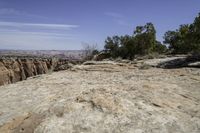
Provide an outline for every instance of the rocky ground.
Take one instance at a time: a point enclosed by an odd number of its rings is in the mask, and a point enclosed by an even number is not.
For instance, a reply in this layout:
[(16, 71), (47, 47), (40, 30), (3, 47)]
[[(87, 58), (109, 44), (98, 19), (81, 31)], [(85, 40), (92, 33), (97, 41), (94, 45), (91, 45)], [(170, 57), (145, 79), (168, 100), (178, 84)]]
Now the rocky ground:
[(87, 62), (82, 65), (77, 65), (67, 70), (36, 76), (20, 82), (0, 87), (0, 133), (16, 133), (20, 132), (25, 133), (84, 133), (88, 132), (97, 133), (95, 132), (104, 133), (166, 133), (200, 133), (200, 68), (173, 68), (169, 69), (157, 68), (155, 66), (159, 60), (147, 60), (149, 61), (129, 62), (114, 62), (110, 61), (98, 62)]

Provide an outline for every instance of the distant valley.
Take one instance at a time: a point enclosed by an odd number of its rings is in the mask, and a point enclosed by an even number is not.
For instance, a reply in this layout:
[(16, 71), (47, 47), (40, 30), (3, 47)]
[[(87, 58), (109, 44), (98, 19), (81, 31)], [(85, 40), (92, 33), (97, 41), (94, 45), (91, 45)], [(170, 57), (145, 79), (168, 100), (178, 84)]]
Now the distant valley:
[(12, 57), (19, 57), (23, 56), (28, 57), (28, 56), (35, 57), (47, 57), (45, 58), (51, 57), (55, 57), (63, 59), (63, 58), (65, 59), (74, 60), (78, 60), (82, 58), (83, 57), (84, 51), (82, 50), (6, 50), (0, 49), (0, 56), (7, 57), (7, 56)]

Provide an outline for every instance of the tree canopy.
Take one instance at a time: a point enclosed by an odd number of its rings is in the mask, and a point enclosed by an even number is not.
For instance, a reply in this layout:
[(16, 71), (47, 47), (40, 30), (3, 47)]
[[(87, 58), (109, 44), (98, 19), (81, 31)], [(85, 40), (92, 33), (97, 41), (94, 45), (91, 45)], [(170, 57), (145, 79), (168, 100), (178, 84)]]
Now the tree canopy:
[(169, 49), (173, 52), (171, 53), (180, 54), (195, 53), (200, 52), (200, 12), (197, 17), (195, 19), (193, 23), (191, 24), (180, 25), (179, 29), (178, 29), (174, 31), (167, 31), (164, 36), (165, 41), (164, 42), (165, 44), (169, 44)]
[(142, 26), (137, 26), (135, 30), (133, 31), (133, 35), (129, 36), (131, 35), (118, 36), (108, 37), (107, 38), (105, 41), (105, 47), (104, 45), (105, 51), (109, 53), (111, 57), (116, 58), (116, 57), (120, 57), (124, 58), (133, 59), (135, 55), (145, 55), (154, 52), (162, 53), (166, 50), (166, 46), (164, 45), (160, 42), (156, 40), (156, 31), (154, 25), (151, 23), (147, 23), (146, 25)]
[(146, 25), (142, 26), (137, 26), (133, 32), (133, 34), (131, 35), (117, 36), (109, 37), (105, 40), (105, 44), (104, 49), (110, 56), (114, 58), (119, 57), (125, 58), (132, 59), (137, 55), (145, 55), (150, 54), (155, 52), (160, 54), (165, 53), (167, 52), (165, 51), (170, 51), (170, 53), (177, 54), (199, 53), (200, 53), (200, 12), (192, 24), (188, 24), (180, 25), (179, 29), (178, 29), (174, 31), (167, 31), (164, 35), (164, 44), (163, 44), (157, 40), (156, 39), (156, 30), (153, 24), (151, 23), (146, 23)]

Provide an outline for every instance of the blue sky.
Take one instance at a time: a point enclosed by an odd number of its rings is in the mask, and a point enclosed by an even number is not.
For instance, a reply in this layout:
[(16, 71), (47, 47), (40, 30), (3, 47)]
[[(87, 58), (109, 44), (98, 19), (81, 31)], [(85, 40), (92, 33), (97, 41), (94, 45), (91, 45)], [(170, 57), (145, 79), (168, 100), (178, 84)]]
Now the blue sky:
[(168, 30), (174, 30), (181, 24), (191, 23), (200, 11), (200, 0), (0, 0), (0, 49), (4, 49), (43, 50), (75, 50), (83, 48), (84, 43), (97, 44), (99, 48), (103, 48), (105, 38), (108, 36), (117, 35), (132, 34), (134, 29), (138, 25), (143, 25), (148, 22), (152, 22), (155, 26), (157, 31), (157, 39), (161, 41), (165, 32)]

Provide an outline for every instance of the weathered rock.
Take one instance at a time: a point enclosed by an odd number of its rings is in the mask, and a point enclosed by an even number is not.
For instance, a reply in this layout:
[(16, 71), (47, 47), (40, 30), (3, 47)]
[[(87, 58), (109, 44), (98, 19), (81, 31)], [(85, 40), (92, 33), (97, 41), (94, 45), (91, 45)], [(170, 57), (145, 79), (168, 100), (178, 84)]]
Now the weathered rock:
[(54, 68), (54, 71), (66, 70), (72, 68), (74, 65), (71, 63), (65, 63), (67, 64), (56, 65), (58, 66)]
[(200, 68), (200, 62), (195, 62), (193, 63), (189, 63), (188, 66), (191, 67), (196, 67)]
[(171, 68), (177, 68), (188, 67), (192, 67), (199, 68), (200, 66), (200, 56), (194, 56), (178, 55), (180, 56), (170, 57), (154, 59), (146, 59), (137, 61), (137, 66), (143, 68), (144, 66), (144, 68), (148, 66), (149, 67), (168, 68), (166, 69)]
[[(84, 132), (100, 133), (104, 132), (125, 133), (200, 133), (200, 69), (194, 68), (164, 69), (153, 67), (144, 70), (138, 69), (135, 64), (129, 64), (120, 65), (115, 62), (96, 62), (91, 65), (77, 65), (71, 69), (54, 73), (42, 75), (20, 82), (0, 87), (0, 132), (5, 133), (31, 132), (38, 133), (61, 133)], [(10, 73), (6, 71), (4, 73)]]
[(49, 59), (32, 58), (28, 58), (24, 59), (25, 58), (19, 59), (21, 58), (16, 59), (10, 58), (5, 58), (0, 60), (0, 85), (3, 85), (11, 83), (15, 83), (15, 82), (24, 80), (28, 78), (36, 75), (48, 73), (50, 71), (54, 71), (56, 68), (56, 71), (63, 70), (65, 70), (69, 68), (69, 64), (68, 67), (59, 67), (62, 66), (66, 66), (64, 65), (69, 63), (68, 62), (67, 60)]
[(10, 72), (1, 61), (0, 64), (0, 72), (1, 70), (0, 75), (0, 85), (7, 84), (11, 82), (10, 79), (10, 74), (11, 76)]

